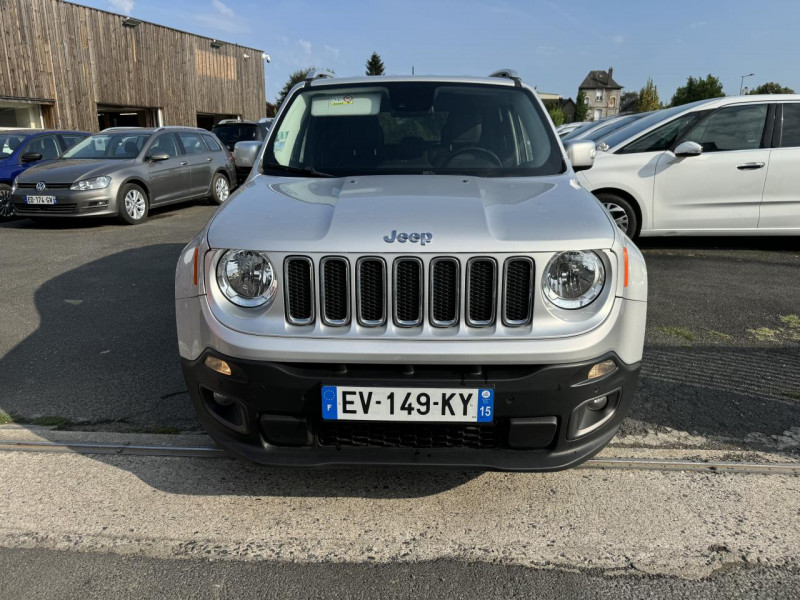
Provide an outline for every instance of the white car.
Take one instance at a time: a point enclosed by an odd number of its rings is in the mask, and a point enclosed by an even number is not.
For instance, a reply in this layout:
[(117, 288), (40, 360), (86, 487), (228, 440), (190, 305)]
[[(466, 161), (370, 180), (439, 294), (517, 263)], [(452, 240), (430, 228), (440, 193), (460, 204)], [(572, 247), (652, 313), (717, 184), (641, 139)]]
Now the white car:
[(582, 185), (595, 194), (629, 236), (686, 235), (800, 235), (800, 95), (755, 95), (713, 99), (664, 110), (639, 120), (604, 139), (608, 147), (607, 152), (599, 152), (593, 169), (576, 174)]
[(562, 147), (536, 92), (505, 69), (486, 78), (432, 77), (365, 77), (342, 80), (316, 73), (290, 91), (265, 142), (238, 143), (253, 165), (247, 180), (183, 252), (176, 273), (176, 318), (184, 376), (201, 422), (221, 447), (258, 462), (275, 465), (393, 464), (546, 471), (572, 466), (594, 455), (613, 438), (634, 397), (642, 357), (648, 285), (643, 257), (592, 195), (576, 183), (575, 172), (592, 166), (594, 142), (578, 141)]

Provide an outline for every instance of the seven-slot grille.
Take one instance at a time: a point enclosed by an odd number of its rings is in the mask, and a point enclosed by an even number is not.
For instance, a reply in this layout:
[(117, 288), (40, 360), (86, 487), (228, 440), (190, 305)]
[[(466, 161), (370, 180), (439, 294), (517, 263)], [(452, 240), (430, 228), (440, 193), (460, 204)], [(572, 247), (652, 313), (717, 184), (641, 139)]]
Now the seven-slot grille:
[[(418, 257), (399, 257), (389, 266), (382, 257), (360, 257), (353, 266), (346, 257), (328, 256), (319, 260), (319, 314), (324, 325), (333, 327), (349, 325), (353, 317), (364, 327), (379, 327), (386, 324), (390, 306), (394, 325), (408, 328), (421, 326), (427, 315), (430, 324), (438, 328), (457, 327), (462, 318), (468, 327), (488, 327), (500, 320), (506, 327), (520, 327), (532, 323), (535, 264), (530, 257), (514, 257), (506, 259), (502, 266), (492, 257), (472, 257), (464, 265), (455, 257), (434, 257), (427, 267)], [(308, 325), (314, 322), (315, 310), (314, 264), (308, 256), (290, 256), (284, 261), (286, 321), (294, 325)], [(463, 315), (460, 295), (463, 288), (465, 292)], [(502, 297), (498, 299), (498, 278), (502, 286)]]

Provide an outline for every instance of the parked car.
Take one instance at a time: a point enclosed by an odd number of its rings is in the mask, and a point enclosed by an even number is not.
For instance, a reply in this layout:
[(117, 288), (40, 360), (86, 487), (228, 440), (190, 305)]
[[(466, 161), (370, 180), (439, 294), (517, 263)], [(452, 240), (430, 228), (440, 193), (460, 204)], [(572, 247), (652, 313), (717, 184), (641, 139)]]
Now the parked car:
[(578, 132), (574, 131), (562, 137), (562, 141), (577, 140), (589, 140), (598, 143), (601, 139), (622, 128), (650, 114), (650, 112), (644, 113), (636, 113), (618, 116), (601, 121), (595, 122), (593, 127), (586, 128)]
[(370, 464), (467, 466), (481, 469), (554, 470), (578, 464), (600, 450), (615, 435), (635, 392), (644, 339), (647, 287), (643, 257), (589, 192), (575, 184), (574, 171), (592, 166), (594, 142), (575, 142), (563, 148), (536, 92), (508, 70), (486, 78), (380, 77), (337, 80), (317, 73), (291, 90), (245, 184), (182, 252), (176, 271), (176, 318), (183, 373), (200, 420), (221, 447), (261, 463), (292, 465)]
[(45, 161), (58, 158), (69, 148), (91, 134), (77, 131), (8, 129), (0, 129), (0, 221), (6, 220), (14, 216), (14, 206), (11, 198), (13, 180), (22, 172)]
[(563, 136), (584, 124), (583, 122), (571, 122), (573, 123), (568, 123), (557, 127), (556, 131), (559, 136), (563, 138)]
[(566, 136), (571, 134), (577, 131), (584, 131), (595, 126), (598, 122), (580, 122), (578, 123), (572, 123), (567, 126), (563, 126), (557, 130), (559, 137), (563, 140)]
[(756, 95), (708, 100), (660, 111), (616, 132), (604, 140), (609, 147), (607, 152), (599, 152), (592, 173), (580, 173), (577, 178), (600, 199), (628, 235), (779, 235), (800, 234), (800, 106), (800, 95)]
[[(212, 130), (228, 149), (235, 157), (235, 147), (238, 142), (248, 141), (262, 142), (266, 138), (272, 122), (272, 118), (265, 118), (258, 121), (226, 120), (221, 121), (218, 125), (214, 126)], [(244, 181), (249, 173), (251, 168), (242, 166), (237, 164), (236, 166), (238, 183)]]
[(150, 208), (209, 196), (217, 205), (227, 200), (235, 180), (235, 169), (229, 154), (214, 135), (204, 130), (188, 127), (160, 127), (156, 128), (111, 128), (83, 140), (63, 154), (61, 158), (28, 170), (18, 176), (14, 183), (13, 199), (17, 215), (35, 218), (54, 216), (74, 217), (117, 216), (125, 223), (136, 224), (146, 220)]

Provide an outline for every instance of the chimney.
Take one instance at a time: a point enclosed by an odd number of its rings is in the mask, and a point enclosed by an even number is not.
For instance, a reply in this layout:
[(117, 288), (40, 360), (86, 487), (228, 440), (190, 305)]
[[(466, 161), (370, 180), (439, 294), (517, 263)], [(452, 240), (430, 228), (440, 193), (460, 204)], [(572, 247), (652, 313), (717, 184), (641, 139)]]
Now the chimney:
[(608, 82), (609, 86), (613, 77), (613, 67), (609, 67), (608, 74)]

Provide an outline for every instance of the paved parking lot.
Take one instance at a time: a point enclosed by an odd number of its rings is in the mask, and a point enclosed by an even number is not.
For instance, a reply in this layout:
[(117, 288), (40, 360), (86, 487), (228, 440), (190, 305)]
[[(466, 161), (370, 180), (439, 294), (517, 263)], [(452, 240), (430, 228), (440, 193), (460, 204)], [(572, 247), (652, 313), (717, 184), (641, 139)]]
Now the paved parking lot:
[[(177, 254), (213, 214), (214, 208), (201, 203), (159, 210), (142, 226), (126, 227), (107, 221), (14, 222), (0, 226), (3, 245), (0, 326), (0, 408), (21, 422), (50, 423), (70, 428), (122, 431), (180, 431), (198, 429), (180, 372), (175, 338), (172, 281)], [(650, 299), (646, 343), (640, 390), (616, 445), (780, 451), (794, 456), (800, 452), (800, 291), (800, 238), (684, 238), (641, 240), (650, 273)]]

